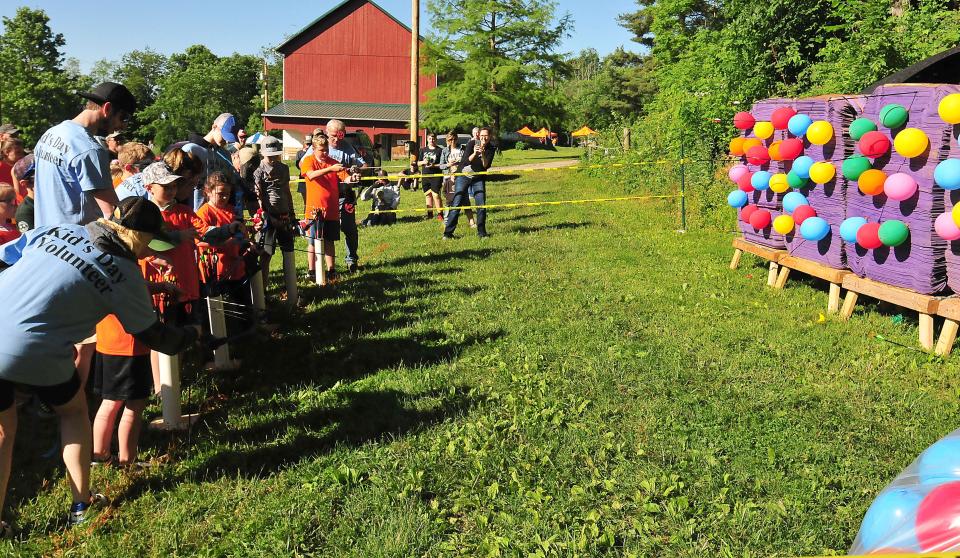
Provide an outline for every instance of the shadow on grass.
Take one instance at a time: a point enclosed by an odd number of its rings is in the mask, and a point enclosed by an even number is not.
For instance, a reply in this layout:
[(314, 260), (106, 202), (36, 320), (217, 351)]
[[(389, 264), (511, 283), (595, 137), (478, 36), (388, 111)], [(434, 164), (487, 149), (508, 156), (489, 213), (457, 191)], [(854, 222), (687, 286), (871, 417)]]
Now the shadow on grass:
[(389, 265), (398, 266), (433, 264), (449, 261), (464, 260), (474, 260), (487, 259), (501, 251), (503, 249), (489, 248), (484, 248), (480, 249), (466, 249), (440, 253), (419, 255), (400, 258), (387, 262)]
[(521, 234), (531, 234), (545, 231), (560, 230), (573, 230), (592, 226), (595, 224), (588, 221), (586, 222), (567, 222), (555, 224), (547, 224), (535, 226), (521, 226), (508, 229), (506, 232)]

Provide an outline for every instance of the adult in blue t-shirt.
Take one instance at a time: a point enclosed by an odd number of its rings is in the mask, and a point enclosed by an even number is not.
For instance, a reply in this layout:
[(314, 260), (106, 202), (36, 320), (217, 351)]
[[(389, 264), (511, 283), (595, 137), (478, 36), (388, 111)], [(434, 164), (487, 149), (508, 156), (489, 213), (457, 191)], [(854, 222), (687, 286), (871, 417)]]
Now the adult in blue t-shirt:
[(159, 323), (152, 307), (147, 285), (137, 264), (137, 257), (144, 254), (151, 239), (160, 232), (163, 221), (159, 208), (153, 203), (137, 196), (120, 202), (112, 220), (102, 218), (85, 226), (69, 224), (39, 227), (0, 247), (0, 322), (5, 325), (4, 335), (0, 335), (0, 428), (4, 434), (0, 439), (0, 512), (2, 508), (9, 473), (17, 419), (14, 393), (16, 384), (33, 386), (37, 396), (59, 414), (64, 462), (68, 470), (73, 499), (71, 521), (83, 520), (83, 512), (90, 502), (89, 472), (92, 434), (85, 397), (74, 361), (74, 344), (92, 335), (97, 323), (109, 314), (115, 314), (126, 330), (150, 348), (169, 354), (176, 354), (197, 340), (199, 330), (175, 328)]
[(80, 95), (89, 100), (83, 111), (73, 119), (62, 122), (46, 131), (39, 140), (34, 150), (36, 160), (35, 183), (35, 226), (90, 223), (103, 216), (111, 214), (117, 202), (111, 178), (109, 152), (94, 136), (103, 136), (125, 128), (127, 122), (136, 110), (136, 100), (125, 86), (106, 81), (89, 92)]

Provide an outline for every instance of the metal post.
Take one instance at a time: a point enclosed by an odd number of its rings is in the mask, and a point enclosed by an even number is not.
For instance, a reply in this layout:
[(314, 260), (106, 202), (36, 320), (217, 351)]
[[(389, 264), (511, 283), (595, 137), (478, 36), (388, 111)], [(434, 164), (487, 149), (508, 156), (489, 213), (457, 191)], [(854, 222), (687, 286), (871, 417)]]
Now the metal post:
[(410, 69), (411, 75), (410, 108), (410, 133), (409, 140), (418, 143), (419, 131), (418, 127), (419, 125), (419, 0), (411, 0), (412, 4), (411, 47), (410, 51), (411, 55)]
[(684, 136), (681, 125), (680, 162), (680, 194), (681, 216), (681, 227), (680, 232), (685, 232), (687, 228), (686, 213), (685, 184), (685, 157)]

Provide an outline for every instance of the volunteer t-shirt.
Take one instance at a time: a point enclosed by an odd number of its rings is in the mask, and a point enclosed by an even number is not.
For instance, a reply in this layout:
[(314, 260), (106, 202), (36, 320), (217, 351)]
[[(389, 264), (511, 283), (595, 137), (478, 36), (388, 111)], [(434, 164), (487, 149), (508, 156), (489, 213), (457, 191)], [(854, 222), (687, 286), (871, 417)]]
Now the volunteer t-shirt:
[(104, 355), (123, 356), (140, 356), (149, 354), (150, 350), (147, 346), (128, 333), (114, 314), (109, 314), (97, 324), (96, 329), (97, 340), (96, 345), (96, 351)]
[[(332, 221), (339, 221), (339, 209), (338, 205), (339, 193), (339, 178), (336, 173), (330, 172), (313, 179), (306, 178), (307, 192), (304, 217), (308, 219), (313, 217), (315, 210), (322, 209), (323, 220)], [(316, 154), (305, 155), (301, 162), (301, 171), (305, 177), (308, 172), (334, 166), (338, 162), (326, 156), (321, 162), (315, 158)]]
[(143, 175), (138, 173), (130, 176), (119, 184), (115, 189), (118, 199), (122, 200), (129, 197), (141, 197), (145, 199), (149, 199), (149, 193), (147, 189)]
[[(218, 258), (216, 269), (216, 276), (211, 279), (220, 281), (229, 280), (243, 280), (245, 276), (245, 262), (240, 256), (240, 242), (236, 239), (232, 238), (223, 243), (211, 246), (208, 251), (217, 254)], [(235, 220), (235, 214), (232, 208), (218, 208), (206, 202), (197, 212), (197, 217), (209, 227), (218, 227), (228, 225)], [(199, 265), (206, 265), (201, 261)]]
[(110, 313), (116, 314), (126, 331), (136, 334), (145, 330), (156, 321), (147, 288), (136, 262), (104, 253), (91, 243), (86, 228), (78, 225), (41, 226), (0, 248), (0, 259), (11, 267), (0, 273), (0, 323), (4, 324), (4, 334), (0, 336), (0, 379), (31, 385), (53, 385), (67, 381), (74, 372), (73, 345), (91, 336), (97, 323)]
[(36, 203), (35, 220), (37, 226), (68, 224), (84, 224), (92, 222), (104, 215), (92, 194), (94, 190), (113, 189), (108, 150), (103, 147), (81, 126), (69, 119), (51, 128), (41, 136), (34, 150), (36, 162), (35, 181), (35, 193)]

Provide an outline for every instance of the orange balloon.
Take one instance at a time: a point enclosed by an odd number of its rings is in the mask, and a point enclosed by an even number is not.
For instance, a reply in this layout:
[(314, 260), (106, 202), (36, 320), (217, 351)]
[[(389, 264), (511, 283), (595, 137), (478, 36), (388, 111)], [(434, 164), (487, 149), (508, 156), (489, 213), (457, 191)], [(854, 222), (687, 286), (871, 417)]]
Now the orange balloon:
[(862, 193), (872, 196), (882, 194), (884, 190), (884, 186), (887, 176), (882, 170), (876, 169), (869, 169), (861, 174), (858, 180), (858, 187)]
[(745, 153), (743, 146), (747, 138), (741, 137), (735, 137), (730, 141), (729, 148), (730, 154), (733, 156), (743, 156)]
[(751, 147), (758, 146), (762, 145), (762, 141), (758, 139), (754, 138), (745, 138), (745, 140), (743, 143), (743, 149), (745, 154)]
[(781, 142), (780, 140), (773, 142), (770, 146), (768, 150), (771, 159), (775, 161), (783, 161), (779, 151), (780, 146)]

